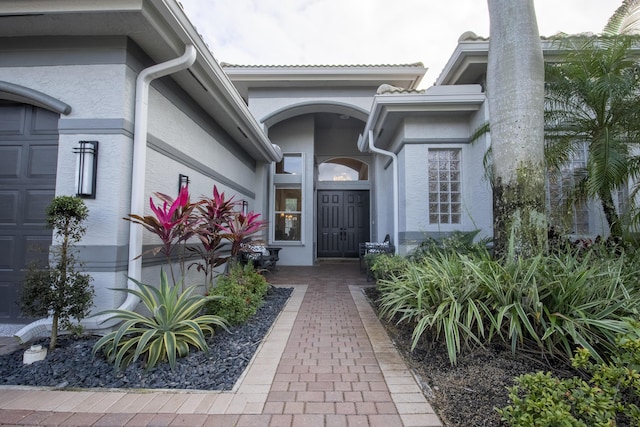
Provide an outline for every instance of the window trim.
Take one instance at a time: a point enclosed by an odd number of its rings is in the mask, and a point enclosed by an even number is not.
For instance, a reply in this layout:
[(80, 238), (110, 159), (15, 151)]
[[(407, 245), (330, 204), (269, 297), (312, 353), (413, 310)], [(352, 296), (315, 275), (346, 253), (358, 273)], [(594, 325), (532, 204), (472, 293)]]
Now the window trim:
[[(279, 246), (304, 246), (306, 239), (305, 227), (306, 223), (305, 204), (306, 199), (305, 190), (306, 173), (307, 169), (305, 152), (293, 151), (295, 152), (283, 152), (283, 156), (288, 155), (299, 155), (301, 159), (302, 169), (301, 174), (276, 174), (276, 162), (271, 163), (271, 173), (272, 181), (269, 204), (269, 216), (271, 227), (269, 227), (269, 242)], [(276, 194), (278, 189), (286, 189), (299, 188), (301, 200), (300, 223), (300, 235), (298, 240), (276, 240), (275, 235), (276, 211)]]

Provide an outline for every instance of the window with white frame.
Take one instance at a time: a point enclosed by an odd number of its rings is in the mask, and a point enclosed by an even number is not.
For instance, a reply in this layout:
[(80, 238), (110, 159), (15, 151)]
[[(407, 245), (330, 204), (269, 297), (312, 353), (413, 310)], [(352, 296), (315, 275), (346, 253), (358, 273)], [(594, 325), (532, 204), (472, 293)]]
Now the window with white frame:
[(304, 170), (304, 158), (302, 153), (285, 153), (282, 160), (275, 165), (275, 173), (274, 180), (275, 188), (273, 202), (273, 240), (284, 242), (298, 242), (302, 241), (302, 223), (303, 205), (302, 194)]
[(277, 185), (275, 196), (275, 240), (282, 241), (301, 241), (302, 205), (302, 192), (300, 187), (294, 188), (283, 188)]
[(429, 205), (429, 224), (461, 224), (461, 212), (462, 208), (461, 203), (461, 149), (428, 149), (428, 173)]

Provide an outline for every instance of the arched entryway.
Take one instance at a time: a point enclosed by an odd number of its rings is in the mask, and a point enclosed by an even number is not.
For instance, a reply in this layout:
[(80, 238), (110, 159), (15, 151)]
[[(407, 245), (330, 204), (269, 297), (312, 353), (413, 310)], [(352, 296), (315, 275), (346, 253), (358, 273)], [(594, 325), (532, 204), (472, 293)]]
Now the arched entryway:
[(9, 323), (23, 322), (27, 319), (21, 318), (18, 301), (25, 270), (31, 261), (39, 259), (45, 262), (48, 258), (48, 249), (51, 244), (52, 232), (46, 228), (45, 210), (55, 196), (58, 143), (58, 126), (59, 114), (51, 111), (30, 105), (0, 100), (0, 322)]

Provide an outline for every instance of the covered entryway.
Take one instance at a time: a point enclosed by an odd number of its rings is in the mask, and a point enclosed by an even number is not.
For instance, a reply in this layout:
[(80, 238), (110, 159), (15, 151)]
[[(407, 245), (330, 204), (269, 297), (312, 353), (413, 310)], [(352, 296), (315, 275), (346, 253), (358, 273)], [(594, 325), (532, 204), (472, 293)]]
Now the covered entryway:
[(23, 322), (19, 312), (18, 298), (26, 267), (33, 259), (47, 260), (52, 233), (46, 226), (45, 210), (55, 195), (58, 142), (58, 124), (59, 114), (29, 105), (0, 101), (0, 322), (9, 323)]
[(317, 232), (318, 240), (317, 257), (359, 257), (359, 243), (369, 241), (369, 219), (370, 213), (369, 190), (318, 190), (318, 216), (317, 220), (318, 228)]

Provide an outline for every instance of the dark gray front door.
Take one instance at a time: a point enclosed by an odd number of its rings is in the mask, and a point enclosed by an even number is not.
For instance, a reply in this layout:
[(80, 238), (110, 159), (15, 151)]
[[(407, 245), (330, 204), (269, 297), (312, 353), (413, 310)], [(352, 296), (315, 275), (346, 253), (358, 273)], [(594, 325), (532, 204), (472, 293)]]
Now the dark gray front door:
[(59, 115), (46, 110), (22, 104), (0, 102), (0, 322), (21, 322), (27, 320), (20, 317), (18, 299), (26, 265), (32, 260), (36, 258), (46, 261), (48, 249), (51, 243), (52, 232), (45, 227), (45, 210), (54, 197), (56, 176), (58, 141), (58, 123)]
[(318, 217), (317, 221), (318, 227), (318, 257), (359, 257), (359, 243), (369, 241), (369, 192), (357, 190), (340, 191), (330, 190), (320, 190), (318, 194)]

